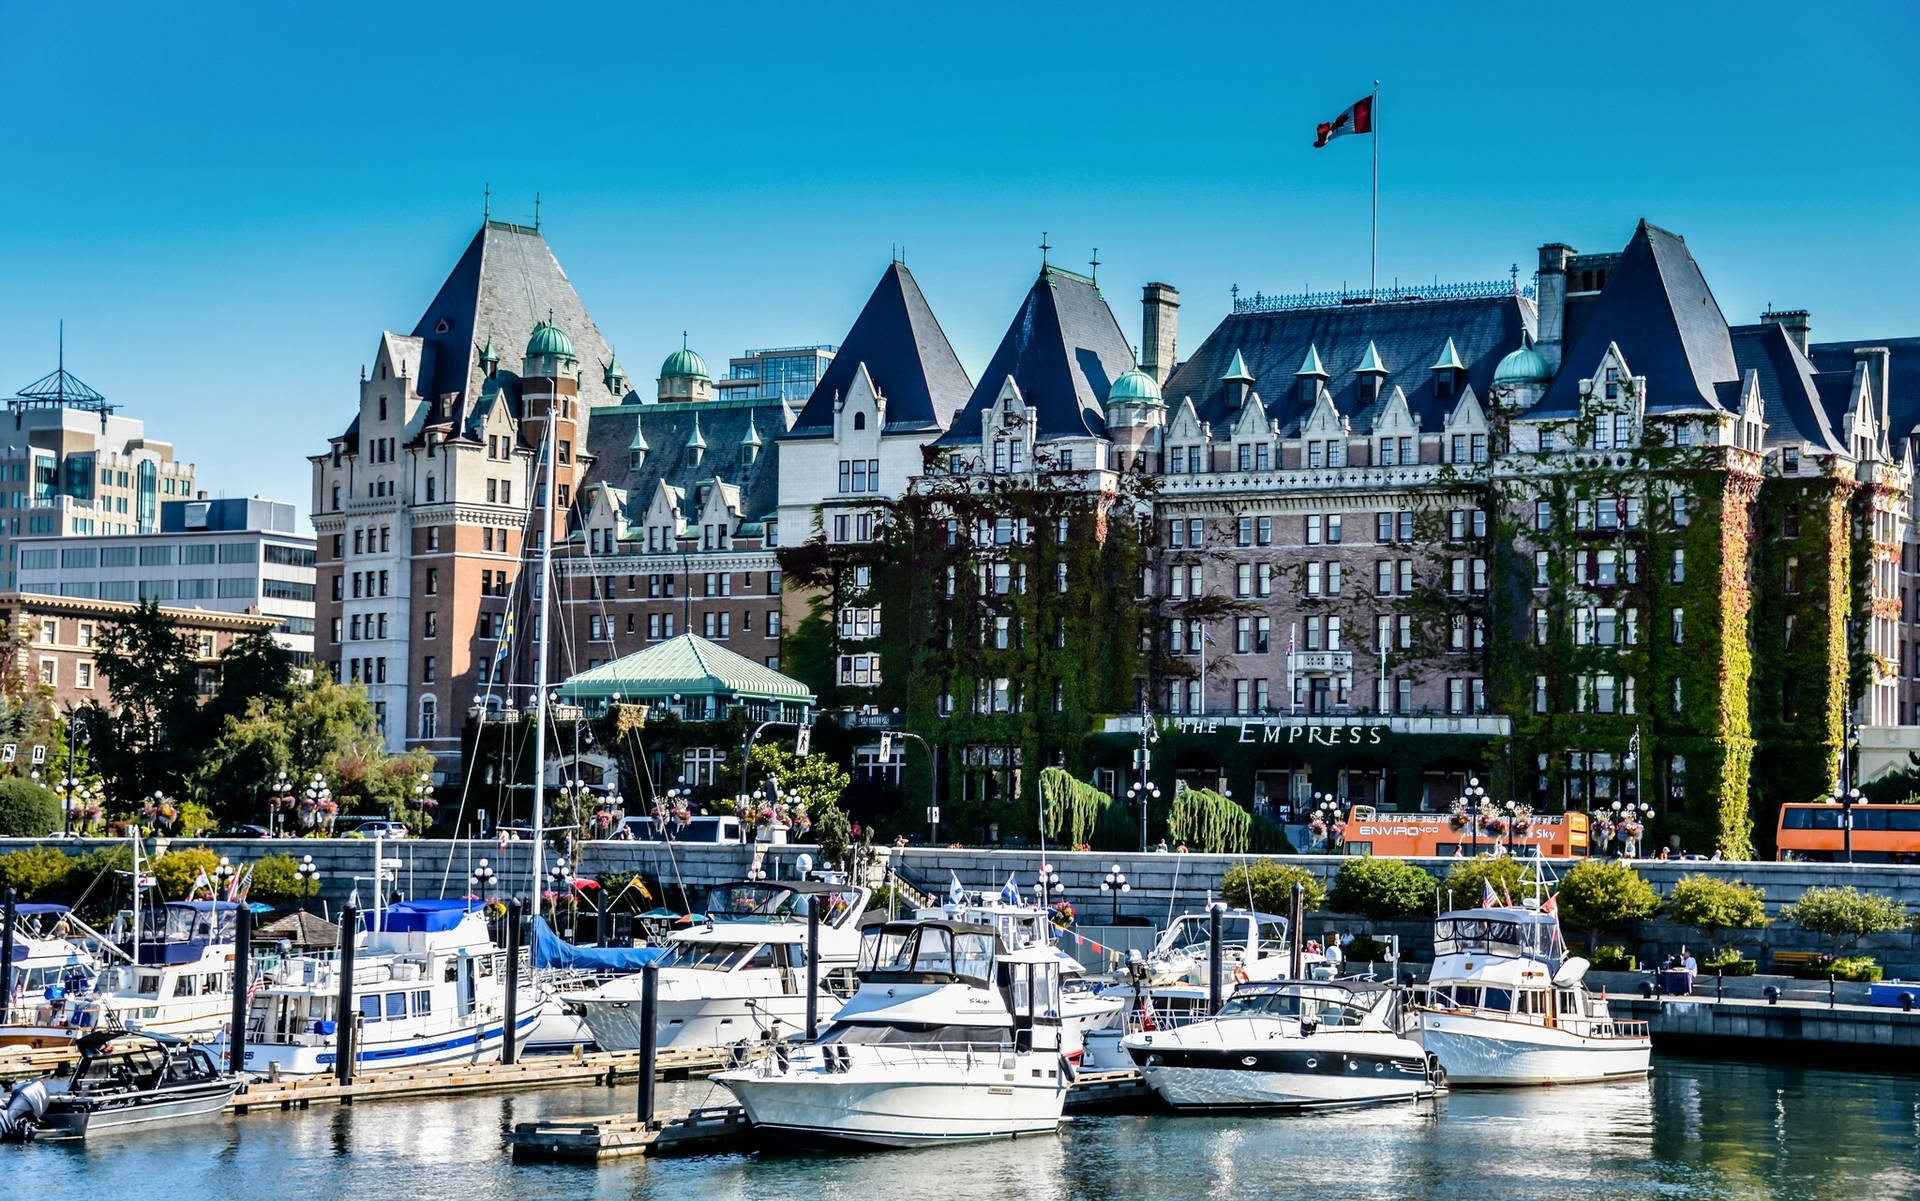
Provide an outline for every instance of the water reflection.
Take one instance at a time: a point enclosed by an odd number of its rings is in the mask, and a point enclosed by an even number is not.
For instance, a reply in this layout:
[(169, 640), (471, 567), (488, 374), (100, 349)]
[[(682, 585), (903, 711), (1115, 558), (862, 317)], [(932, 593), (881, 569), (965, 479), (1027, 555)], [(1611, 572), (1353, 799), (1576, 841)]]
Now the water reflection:
[[(628, 1111), (634, 1091), (590, 1088), (256, 1115), (181, 1131), (129, 1135), (93, 1146), (0, 1147), (0, 1179), (83, 1187), (90, 1201), (222, 1201), (226, 1198), (423, 1195), (429, 1200), (502, 1197), (713, 1201), (728, 1198), (882, 1201), (896, 1197), (937, 1201), (1185, 1201), (1189, 1198), (1301, 1197), (1317, 1201), (1483, 1201), (1486, 1197), (1738, 1201), (1920, 1196), (1914, 1141), (1920, 1137), (1920, 1079), (1901, 1077), (1661, 1059), (1652, 1081), (1521, 1092), (1462, 1092), (1427, 1106), (1276, 1118), (1106, 1115), (1072, 1119), (1060, 1137), (987, 1145), (821, 1157), (718, 1155), (682, 1160), (626, 1161), (595, 1168), (510, 1164), (503, 1135), (518, 1120)], [(662, 1106), (713, 1104), (725, 1099), (711, 1084), (694, 1082), (668, 1088)]]

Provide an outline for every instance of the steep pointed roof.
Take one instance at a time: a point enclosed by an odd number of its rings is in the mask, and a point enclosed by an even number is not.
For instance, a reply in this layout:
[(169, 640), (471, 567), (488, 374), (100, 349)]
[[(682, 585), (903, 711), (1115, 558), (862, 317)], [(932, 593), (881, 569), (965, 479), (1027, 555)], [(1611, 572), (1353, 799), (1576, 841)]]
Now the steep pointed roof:
[[(1453, 339), (1450, 335), (1441, 354), (1431, 366), (1429, 370), (1466, 370), (1465, 365), (1462, 361)], [(1507, 360), (1502, 359), (1503, 365)]]
[[(1365, 354), (1355, 370), (1355, 374), (1377, 374), (1386, 375), (1390, 373), (1382, 361), (1376, 343), (1369, 339)], [(1451, 338), (1448, 345), (1451, 347)]]
[[(1813, 344), (1808, 355), (1822, 374), (1850, 375), (1854, 366), (1854, 351), (1860, 348), (1886, 348), (1889, 353), (1887, 396), (1877, 398), (1887, 416), (1888, 429), (1893, 435), (1904, 438), (1920, 428), (1920, 337), (1908, 336)], [(1876, 379), (1873, 386), (1878, 390), (1882, 382)]]
[[(570, 337), (582, 362), (611, 362), (614, 356), (541, 232), (535, 228), (488, 220), (474, 236), (412, 332), (425, 343), (419, 371), (420, 393), (429, 397), (458, 392), (470, 407), (487, 389), (481, 354), (487, 345), (517, 347), (528, 343), (536, 326), (550, 319)], [(604, 379), (588, 374), (580, 383), (580, 400), (592, 406), (616, 401)], [(496, 378), (517, 406), (517, 363), (502, 363)]]
[(706, 449), (708, 444), (702, 434), (698, 414), (695, 414), (691, 434), (686, 444), (688, 448), (695, 448)]
[(1720, 406), (1715, 385), (1740, 379), (1727, 323), (1684, 239), (1642, 220), (1607, 280), (1595, 308), (1542, 401), (1528, 416), (1574, 415), (1579, 411), (1579, 381), (1598, 366), (1610, 343), (1618, 345), (1632, 374), (1648, 378), (1648, 406), (1653, 412)]
[(994, 403), (1007, 379), (1012, 376), (1035, 419), (1039, 439), (1104, 432), (1104, 406), (1112, 381), (1135, 365), (1132, 349), (1092, 279), (1047, 266), (1033, 284), (964, 408), (937, 445), (979, 439), (982, 413)]
[(828, 436), (833, 428), (835, 403), (848, 393), (856, 368), (862, 365), (887, 402), (887, 427), (905, 430), (946, 428), (974, 388), (915, 280), (903, 263), (895, 262), (888, 267), (789, 431), (789, 437)]
[[(1325, 368), (1320, 357), (1316, 344), (1310, 342), (1305, 356), (1299, 368), (1294, 374), (1298, 376), (1309, 376), (1323, 378), (1330, 378), (1330, 374)], [(1240, 352), (1236, 349), (1236, 356)]]
[(1821, 398), (1818, 374), (1785, 327), (1776, 322), (1735, 328), (1731, 332), (1737, 364), (1743, 376), (1750, 371), (1756, 373), (1765, 411), (1767, 445), (1794, 442), (1810, 443), (1821, 453), (1846, 453), (1843, 441), (1837, 436)]
[(1222, 377), (1222, 382), (1254, 382), (1254, 378), (1248, 370), (1242, 353), (1236, 348), (1233, 359), (1226, 372)]

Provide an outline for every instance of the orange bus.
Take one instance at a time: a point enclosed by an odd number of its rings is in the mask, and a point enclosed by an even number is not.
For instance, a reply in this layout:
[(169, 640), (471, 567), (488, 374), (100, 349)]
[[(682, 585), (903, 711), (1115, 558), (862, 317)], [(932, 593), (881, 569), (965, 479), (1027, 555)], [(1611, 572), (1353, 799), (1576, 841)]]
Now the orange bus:
[[(1920, 804), (1857, 804), (1851, 807), (1851, 842), (1854, 861), (1866, 863), (1920, 863)], [(1844, 859), (1847, 840), (1843, 824), (1848, 811), (1834, 802), (1786, 803), (1781, 806), (1776, 836), (1777, 857), (1781, 860), (1835, 861)]]
[[(1380, 813), (1370, 806), (1354, 806), (1342, 828), (1346, 853), (1402, 857), (1452, 857), (1457, 849), (1462, 856), (1490, 853), (1496, 844), (1508, 844), (1508, 838), (1474, 830), (1472, 825), (1456, 830), (1452, 827), (1450, 814), (1410, 813)], [(1552, 858), (1585, 857), (1589, 852), (1589, 815), (1578, 811), (1559, 815), (1534, 815), (1527, 831), (1512, 833), (1510, 847), (1514, 854), (1531, 855), (1537, 845), (1540, 855)]]

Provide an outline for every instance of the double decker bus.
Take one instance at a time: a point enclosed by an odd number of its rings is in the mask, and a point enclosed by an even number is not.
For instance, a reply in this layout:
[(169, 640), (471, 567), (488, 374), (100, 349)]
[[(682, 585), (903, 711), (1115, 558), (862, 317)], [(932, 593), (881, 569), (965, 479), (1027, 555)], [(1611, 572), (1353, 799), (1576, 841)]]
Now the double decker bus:
[(1456, 851), (1465, 856), (1492, 852), (1496, 844), (1508, 845), (1514, 855), (1532, 855), (1536, 846), (1540, 855), (1551, 858), (1584, 857), (1589, 853), (1589, 818), (1585, 812), (1534, 816), (1527, 831), (1495, 837), (1470, 825), (1457, 830), (1452, 827), (1450, 814), (1410, 813), (1381, 813), (1371, 806), (1353, 806), (1341, 829), (1347, 853), (1400, 857), (1452, 857)]
[(1845, 824), (1850, 815), (1852, 858), (1857, 862), (1920, 864), (1920, 804), (1855, 804), (1850, 811), (1835, 802), (1785, 803), (1780, 810), (1776, 835), (1777, 859), (1786, 860), (1834, 861), (1844, 859), (1847, 840)]

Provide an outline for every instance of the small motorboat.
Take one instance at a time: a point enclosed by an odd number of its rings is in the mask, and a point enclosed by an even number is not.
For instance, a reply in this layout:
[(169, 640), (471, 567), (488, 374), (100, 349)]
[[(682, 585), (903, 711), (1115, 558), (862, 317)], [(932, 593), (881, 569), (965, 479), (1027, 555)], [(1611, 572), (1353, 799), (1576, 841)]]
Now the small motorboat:
[(117, 953), (104, 936), (84, 924), (65, 905), (22, 903), (17, 906), (12, 981), (0, 980), (0, 1046), (65, 1047), (82, 1032), (70, 1020), (101, 969), (95, 947)]
[(206, 1050), (171, 1037), (116, 1029), (91, 1032), (76, 1041), (81, 1057), (66, 1078), (51, 1082), (32, 1080), (15, 1086), (0, 1113), (0, 1139), (85, 1139), (128, 1128), (160, 1124), (173, 1125), (210, 1119), (222, 1112), (243, 1081), (240, 1076), (221, 1071)]
[(1184, 1110), (1296, 1110), (1355, 1107), (1431, 1098), (1445, 1077), (1420, 1045), (1399, 1033), (1399, 991), (1389, 986), (1339, 981), (1276, 981), (1241, 985), (1215, 1016), (1168, 1030), (1128, 1034), (1122, 1044), (1154, 1091), (1172, 1108)]

